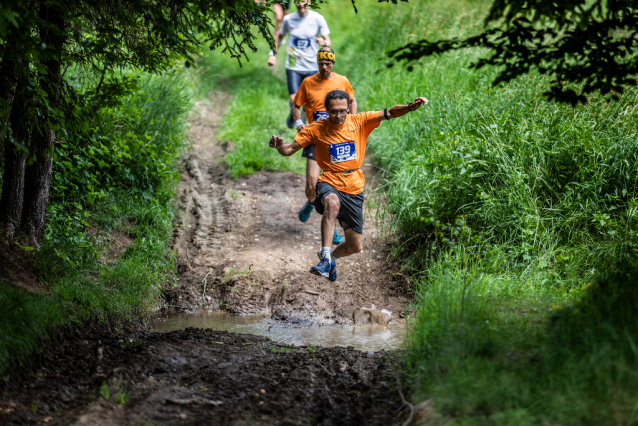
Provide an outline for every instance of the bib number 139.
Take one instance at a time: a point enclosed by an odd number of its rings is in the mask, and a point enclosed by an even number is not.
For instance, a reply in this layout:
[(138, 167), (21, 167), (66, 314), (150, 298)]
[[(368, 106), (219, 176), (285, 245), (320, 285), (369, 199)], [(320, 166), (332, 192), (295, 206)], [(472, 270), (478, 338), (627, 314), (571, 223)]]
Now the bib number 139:
[(357, 159), (356, 150), (354, 141), (341, 142), (343, 143), (331, 144), (329, 147), (331, 163), (337, 163)]

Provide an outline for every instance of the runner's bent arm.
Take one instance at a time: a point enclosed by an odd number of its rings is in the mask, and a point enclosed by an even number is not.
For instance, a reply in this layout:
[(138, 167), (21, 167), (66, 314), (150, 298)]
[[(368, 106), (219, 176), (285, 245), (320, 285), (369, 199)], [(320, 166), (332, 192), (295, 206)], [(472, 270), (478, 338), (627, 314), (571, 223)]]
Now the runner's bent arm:
[(321, 37), (315, 37), (315, 39), (320, 46), (325, 47), (330, 47), (331, 45), (331, 41), (329, 37), (329, 35), (325, 35)]
[(291, 156), (302, 148), (298, 142), (294, 141), (289, 144), (283, 144), (283, 138), (273, 135), (270, 140), (269, 145), (271, 147), (277, 149), (279, 153), (283, 156)]
[(352, 97), (350, 107), (350, 114), (356, 114), (357, 112), (357, 103), (354, 95), (352, 95)]
[(384, 111), (387, 113), (387, 119), (397, 118), (402, 116), (410, 112), (417, 110), (421, 105), (425, 105), (429, 102), (426, 98), (422, 97), (417, 97), (411, 104), (407, 105), (396, 105), (390, 108), (383, 110), (379, 111), (379, 121), (382, 121), (386, 119), (385, 116)]

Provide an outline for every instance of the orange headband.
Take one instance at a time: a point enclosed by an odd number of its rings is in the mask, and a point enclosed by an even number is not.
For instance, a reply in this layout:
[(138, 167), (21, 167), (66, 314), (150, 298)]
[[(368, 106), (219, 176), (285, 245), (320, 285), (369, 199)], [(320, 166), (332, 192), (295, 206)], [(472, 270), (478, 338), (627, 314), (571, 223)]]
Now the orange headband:
[(324, 60), (332, 62), (334, 65), (335, 61), (335, 54), (334, 52), (326, 51), (319, 51), (317, 55), (317, 60)]

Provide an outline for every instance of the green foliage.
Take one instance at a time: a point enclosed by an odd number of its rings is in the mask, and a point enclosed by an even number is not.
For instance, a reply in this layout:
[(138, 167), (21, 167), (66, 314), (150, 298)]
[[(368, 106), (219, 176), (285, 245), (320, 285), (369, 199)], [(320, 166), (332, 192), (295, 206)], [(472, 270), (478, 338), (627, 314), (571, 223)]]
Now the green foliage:
[[(56, 151), (57, 160), (54, 165), (49, 212), (50, 223), (44, 239), (59, 255), (73, 266), (96, 260), (100, 252), (88, 249), (93, 243), (83, 231), (100, 221), (99, 225), (107, 230), (123, 226), (126, 216), (120, 216), (117, 212), (126, 212), (134, 222), (149, 227), (159, 226), (166, 229), (173, 217), (169, 205), (174, 193), (174, 184), (178, 178), (176, 162), (183, 144), (184, 116), (189, 107), (187, 80), (168, 75), (164, 77), (145, 76), (140, 83), (141, 89), (122, 98), (120, 106), (101, 110), (93, 128), (82, 134), (70, 135), (66, 144), (61, 144)], [(98, 200), (102, 200), (98, 208), (91, 208)]]
[(587, 102), (589, 94), (600, 92), (611, 95), (615, 100), (619, 99), (615, 92), (622, 93), (627, 86), (636, 86), (636, 81), (633, 77), (638, 70), (638, 39), (635, 35), (635, 28), (638, 23), (638, 6), (632, 1), (578, 0), (560, 3), (548, 2), (529, 2), (525, 0), (495, 0), (484, 23), (493, 25), (479, 34), (470, 37), (452, 38), (431, 42), (424, 38), (416, 42), (412, 41), (389, 53), (395, 60), (412, 62), (427, 56), (474, 47), (488, 48), (490, 54), (482, 57), (472, 65), (476, 69), (487, 65), (497, 67), (499, 74), (494, 80), (494, 85), (506, 83), (535, 70), (557, 76), (553, 84), (544, 86), (543, 95), (549, 98), (574, 105)]
[(110, 396), (110, 389), (106, 383), (107, 382), (103, 381), (99, 389), (100, 394), (105, 400), (109, 400)]
[(234, 178), (264, 169), (290, 171), (302, 174), (305, 169), (305, 159), (301, 158), (300, 153), (291, 158), (282, 157), (278, 152), (268, 146), (269, 139), (274, 134), (284, 137), (288, 144), (297, 132), (286, 127), (286, 118), (290, 112), (285, 79), (266, 68), (265, 43), (261, 43), (262, 50), (256, 55), (249, 55), (250, 62), (240, 69), (230, 60), (219, 54), (213, 53), (203, 58), (198, 67), (215, 71), (217, 75), (212, 76), (208, 73), (201, 73), (200, 80), (204, 89), (211, 86), (211, 80), (223, 85), (232, 98), (228, 106), (228, 112), (224, 115), (221, 130), (217, 136), (218, 141), (232, 141), (231, 151), (226, 154), (225, 160)]

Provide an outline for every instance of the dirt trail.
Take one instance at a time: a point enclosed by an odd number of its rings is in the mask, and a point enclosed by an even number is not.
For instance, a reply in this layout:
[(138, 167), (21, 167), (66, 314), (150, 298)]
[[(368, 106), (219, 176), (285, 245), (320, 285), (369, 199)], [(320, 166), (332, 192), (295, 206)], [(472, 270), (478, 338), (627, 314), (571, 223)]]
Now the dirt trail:
[[(55, 338), (23, 376), (0, 387), (0, 424), (95, 425), (385, 425), (402, 424), (409, 414), (397, 391), (397, 352), (365, 353), (350, 348), (286, 347), (262, 337), (191, 328), (167, 333), (140, 331), (126, 335), (70, 328)], [(351, 322), (347, 308), (375, 305), (393, 311), (393, 320), (400, 322), (405, 299), (402, 282), (393, 280), (393, 265), (385, 261), (388, 251), (379, 241), (369, 216), (365, 224), (364, 253), (340, 262), (338, 280), (335, 284), (307, 273), (316, 260), (320, 217), (315, 213), (307, 225), (299, 222), (295, 213), (304, 201), (302, 177), (289, 173), (263, 172), (233, 182), (221, 161), (229, 144), (215, 144), (214, 137), (221, 120), (225, 96), (217, 94), (199, 104), (192, 124), (193, 152), (186, 161), (180, 190), (183, 213), (173, 236), (179, 262), (179, 286), (166, 290), (167, 305), (188, 306), (208, 305), (237, 313), (271, 312), (273, 317), (325, 324)], [(202, 298), (204, 280), (208, 293)]]
[[(179, 286), (167, 292), (167, 304), (174, 306), (199, 306), (204, 304), (236, 313), (271, 313), (275, 319), (302, 319), (324, 324), (349, 322), (348, 310), (339, 308), (344, 306), (385, 308), (393, 312), (393, 321), (401, 322), (406, 301), (404, 283), (396, 273), (396, 265), (388, 259), (388, 246), (380, 239), (373, 220), (374, 210), (365, 207), (364, 249), (362, 253), (338, 261), (338, 279), (335, 283), (309, 274), (309, 268), (317, 263), (317, 251), (320, 246), (320, 216), (314, 211), (307, 223), (298, 221), (297, 212), (304, 202), (304, 177), (290, 173), (264, 171), (235, 181), (231, 179), (222, 161), (226, 149), (233, 146), (231, 141), (221, 144), (214, 140), (223, 113), (224, 95), (212, 94), (208, 99), (198, 104), (195, 110), (191, 130), (194, 151), (185, 162), (180, 190), (183, 214), (175, 230), (175, 248), (180, 261)], [(366, 194), (374, 177), (374, 169), (368, 165), (364, 170), (367, 180)], [(203, 298), (205, 283), (207, 291)]]

